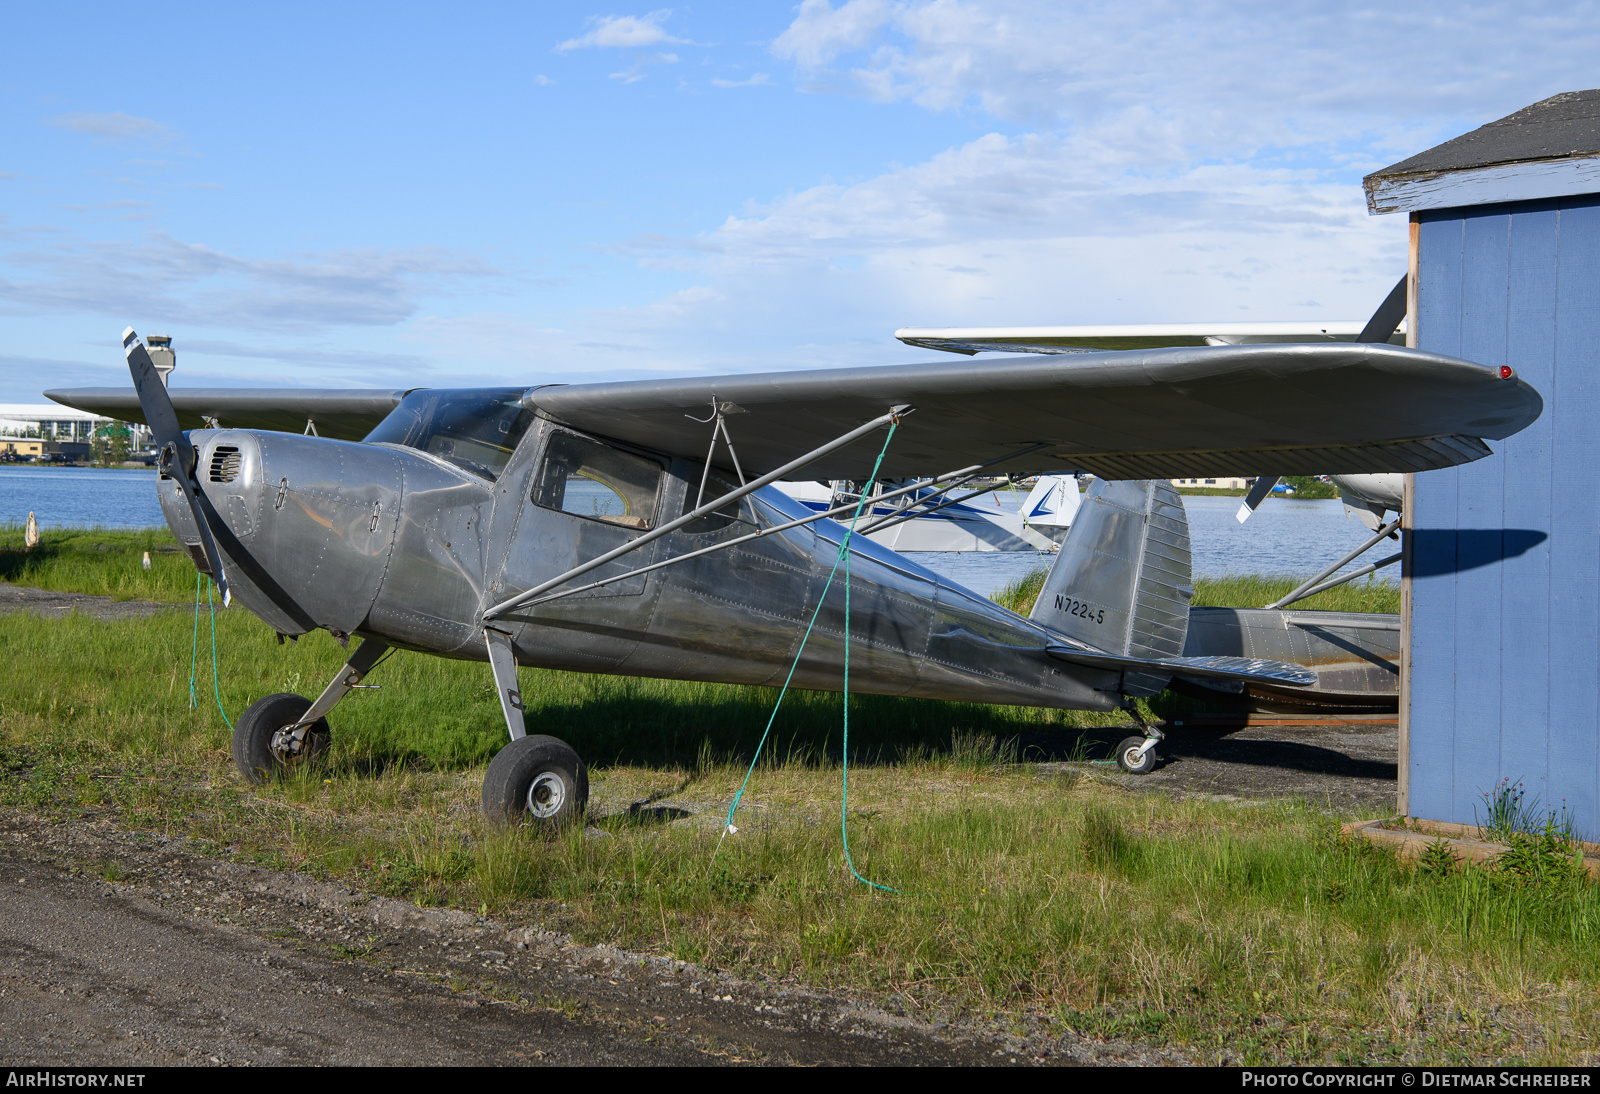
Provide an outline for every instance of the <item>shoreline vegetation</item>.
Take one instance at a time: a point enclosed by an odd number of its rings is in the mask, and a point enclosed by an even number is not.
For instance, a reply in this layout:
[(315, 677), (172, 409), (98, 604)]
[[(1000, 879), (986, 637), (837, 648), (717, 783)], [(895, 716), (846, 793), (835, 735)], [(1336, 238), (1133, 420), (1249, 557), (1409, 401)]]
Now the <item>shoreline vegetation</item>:
[(82, 469), (105, 470), (141, 470), (152, 471), (156, 469), (154, 464), (141, 461), (125, 461), (105, 465), (89, 462), (58, 462), (50, 461), (40, 462), (16, 460), (14, 461), (0, 461), (0, 470), (14, 467), (34, 470), (41, 469)]
[[(216, 700), (206, 634), (194, 639), (194, 570), (165, 533), (46, 532), (47, 558), (17, 564), (21, 533), (0, 529), (6, 581), (173, 601), (184, 609), (115, 622), (9, 614), (0, 625), (0, 655), (15, 667), (0, 682), (0, 809), (183, 839), (198, 853), (336, 880), (355, 888), (699, 963), (753, 979), (844, 994), (919, 1020), (1171, 1047), (1203, 1064), (1592, 1064), (1600, 987), (1600, 886), (1586, 880), (1563, 838), (1529, 839), (1511, 862), (1467, 866), (1440, 849), (1411, 864), (1339, 830), (1341, 820), (1314, 802), (1136, 794), (1093, 762), (1041, 762), (1026, 740), (1084, 759), (1084, 727), (1115, 724), (1120, 716), (853, 695), (848, 820), (851, 857), (862, 875), (900, 891), (881, 894), (851, 879), (841, 845), (840, 696), (791, 692), (740, 809), (737, 834), (718, 839), (775, 695), (768, 689), (520, 670), (530, 726), (567, 740), (591, 763), (590, 827), (556, 834), (491, 825), (478, 814), (478, 786), (505, 731), (485, 666), (400, 652), (335, 713), (327, 766), (263, 787), (246, 786), (231, 769), (228, 725), (256, 698), (283, 690), (313, 695), (344, 661), (345, 651), (321, 633), (280, 647), (269, 629), (241, 609), (216, 612)], [(1257, 585), (1208, 588), (1207, 597), (1258, 596)], [(83, 867), (112, 878), (123, 868), (109, 858)], [(122, 578), (148, 549), (154, 569)], [(199, 647), (191, 706), (190, 652)]]

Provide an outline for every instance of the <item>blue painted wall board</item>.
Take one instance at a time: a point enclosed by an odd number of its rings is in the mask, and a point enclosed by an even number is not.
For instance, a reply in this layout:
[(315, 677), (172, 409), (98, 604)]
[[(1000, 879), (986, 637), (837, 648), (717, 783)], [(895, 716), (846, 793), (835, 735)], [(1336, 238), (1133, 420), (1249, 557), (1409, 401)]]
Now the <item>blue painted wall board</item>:
[[(1522, 770), (1544, 798), (1550, 798), (1551, 736), (1549, 729), (1551, 604), (1550, 551), (1548, 540), (1528, 548), (1519, 566), (1504, 570), (1505, 641), (1502, 645), (1503, 667), (1502, 716), (1510, 730), (1501, 739), (1500, 771)], [(1510, 218), (1507, 363), (1540, 392), (1550, 393), (1554, 375), (1556, 311), (1556, 273), (1559, 215), (1552, 201)], [(1555, 480), (1552, 438), (1553, 413), (1544, 415), (1520, 435), (1516, 445), (1498, 444), (1505, 476), (1505, 529), (1541, 529), (1564, 491)]]
[[(1456, 493), (1460, 470), (1448, 469), (1417, 476), (1409, 527), (1428, 530), (1428, 535), (1411, 534), (1412, 570), (1435, 575), (1425, 581), (1413, 579), (1409, 661), (1410, 811), (1413, 815), (1443, 819), (1454, 814), (1457, 626), (1455, 587), (1457, 537), (1445, 531), (1458, 527)], [(1464, 226), (1460, 217), (1432, 217), (1419, 223), (1419, 251), (1425, 260), (1418, 264), (1417, 330), (1425, 348), (1458, 356), (1460, 340), (1461, 278)]]
[(1556, 801), (1564, 799), (1592, 836), (1600, 831), (1596, 785), (1600, 769), (1596, 696), (1600, 693), (1600, 518), (1600, 496), (1594, 485), (1600, 469), (1600, 441), (1595, 432), (1600, 416), (1600, 208), (1600, 198), (1585, 203), (1561, 202), (1557, 272), (1556, 374), (1553, 390), (1547, 394), (1547, 414), (1555, 411), (1553, 440), (1562, 492), (1550, 528), (1552, 579), (1559, 593), (1552, 604), (1552, 679), (1551, 728), (1558, 739), (1568, 740), (1566, 761), (1554, 770), (1550, 793)]
[[(1452, 815), (1470, 815), (1481, 799), (1480, 788), (1500, 779), (1501, 699), (1502, 568), (1494, 564), (1503, 552), (1505, 478), (1503, 460), (1488, 457), (1457, 468), (1455, 527), (1457, 534), (1455, 676), (1457, 690)], [(1508, 323), (1508, 251), (1511, 217), (1504, 209), (1475, 210), (1462, 218), (1459, 330), (1462, 355), (1495, 368), (1504, 363)]]
[(1600, 195), (1461, 210), (1439, 210), (1419, 216), (1418, 346), (1492, 365), (1509, 364), (1545, 395), (1546, 412), (1534, 426), (1496, 445), (1497, 455), (1464, 467), (1416, 476), (1412, 509), (1411, 642), (1409, 662), (1410, 810), (1414, 815), (1471, 823), (1501, 778), (1517, 781), (1547, 808), (1566, 808), (1586, 836), (1600, 836), (1600, 489), (1600, 253)]

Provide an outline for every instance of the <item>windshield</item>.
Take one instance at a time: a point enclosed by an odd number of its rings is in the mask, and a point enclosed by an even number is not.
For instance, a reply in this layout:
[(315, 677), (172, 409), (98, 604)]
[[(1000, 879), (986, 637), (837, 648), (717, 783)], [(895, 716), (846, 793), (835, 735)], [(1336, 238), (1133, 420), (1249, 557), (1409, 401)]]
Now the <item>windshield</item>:
[(502, 470), (534, 417), (519, 404), (524, 389), (482, 389), (474, 390), (423, 390), (411, 393), (364, 439), (365, 443), (390, 443), (422, 450), (475, 475), (494, 481)]

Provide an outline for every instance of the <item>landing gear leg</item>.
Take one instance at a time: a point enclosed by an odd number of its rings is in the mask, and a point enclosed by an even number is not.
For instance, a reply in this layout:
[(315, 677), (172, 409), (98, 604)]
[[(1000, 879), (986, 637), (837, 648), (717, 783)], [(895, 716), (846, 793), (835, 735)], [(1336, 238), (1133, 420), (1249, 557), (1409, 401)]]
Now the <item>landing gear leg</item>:
[(286, 693), (266, 697), (248, 707), (235, 728), (232, 752), (238, 770), (249, 782), (260, 783), (282, 771), (319, 758), (327, 751), (331, 737), (325, 717), (349, 691), (356, 687), (389, 647), (384, 641), (367, 638), (313, 704), (302, 697)]
[(503, 713), (511, 740), (515, 741), (526, 736), (524, 712), (510, 635), (503, 631), (486, 627), (484, 631), (490, 663)]
[(484, 633), (495, 684), (511, 741), (492, 759), (482, 788), (482, 809), (491, 819), (507, 821), (527, 820), (551, 830), (581, 819), (588, 799), (587, 767), (571, 747), (554, 737), (526, 734), (525, 717), (510, 634), (488, 627)]
[(1131, 701), (1124, 707), (1142, 731), (1143, 736), (1126, 738), (1117, 746), (1116, 759), (1123, 770), (1131, 774), (1147, 774), (1155, 768), (1158, 758), (1155, 753), (1155, 745), (1165, 738), (1161, 731), (1147, 722), (1135, 704)]

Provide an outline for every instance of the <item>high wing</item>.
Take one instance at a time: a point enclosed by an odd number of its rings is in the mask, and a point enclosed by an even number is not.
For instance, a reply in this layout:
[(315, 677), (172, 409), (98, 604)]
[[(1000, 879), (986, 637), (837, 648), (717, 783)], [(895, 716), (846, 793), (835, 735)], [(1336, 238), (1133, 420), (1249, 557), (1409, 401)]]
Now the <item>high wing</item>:
[[(1367, 324), (1359, 321), (1312, 323), (1280, 322), (1262, 323), (1166, 324), (1003, 327), (943, 328), (901, 328), (894, 336), (908, 345), (969, 355), (987, 351), (1017, 353), (1073, 354), (1104, 350), (1122, 350), (1185, 346), (1304, 343), (1356, 342)], [(1405, 345), (1405, 333), (1397, 332), (1375, 340)]]
[[(202, 428), (205, 417), (215, 419), (220, 426), (304, 433), (309, 419), (320, 436), (344, 440), (360, 441), (399, 404), (406, 390), (338, 389), (240, 389), (174, 389), (168, 391), (182, 429)], [(81, 388), (44, 392), (45, 396), (58, 403), (124, 421), (144, 423), (145, 419), (137, 395), (131, 388)]]
[[(741, 466), (765, 473), (901, 403), (917, 408), (900, 425), (879, 474), (909, 478), (987, 461), (1011, 449), (1019, 454), (995, 469), (1015, 473), (1087, 471), (1107, 479), (1253, 475), (1266, 465), (1283, 474), (1407, 472), (1456, 465), (1490, 454), (1483, 440), (1507, 437), (1534, 421), (1543, 410), (1540, 394), (1512, 374), (1458, 359), (1376, 343), (1220, 346), (827, 370), (534, 388), (524, 398), (525, 404), (575, 428), (691, 459), (706, 458), (713, 405), (723, 405)], [(866, 478), (882, 441), (868, 436), (809, 465), (808, 478)]]

